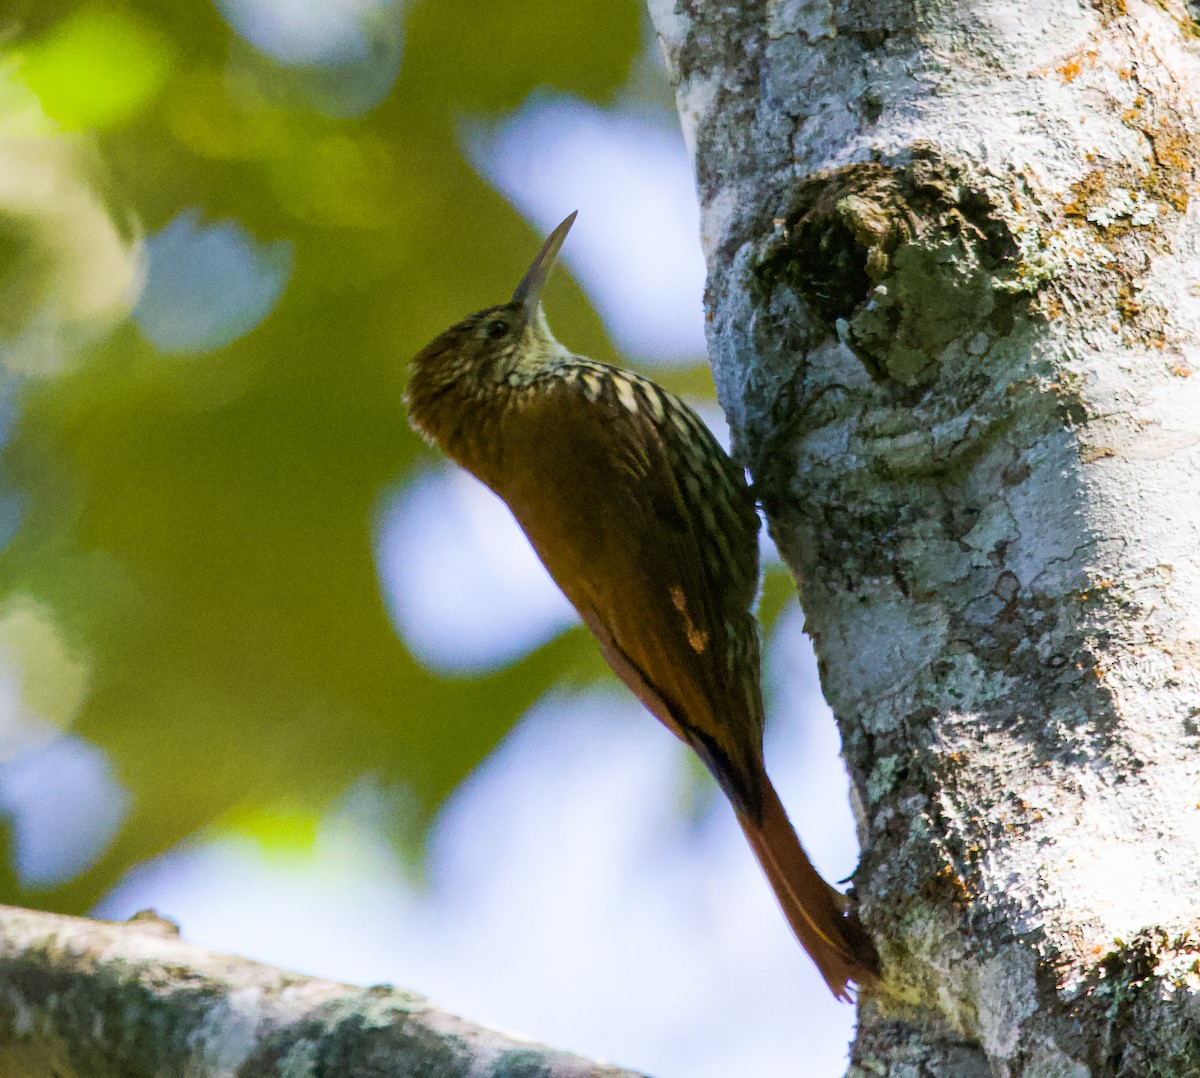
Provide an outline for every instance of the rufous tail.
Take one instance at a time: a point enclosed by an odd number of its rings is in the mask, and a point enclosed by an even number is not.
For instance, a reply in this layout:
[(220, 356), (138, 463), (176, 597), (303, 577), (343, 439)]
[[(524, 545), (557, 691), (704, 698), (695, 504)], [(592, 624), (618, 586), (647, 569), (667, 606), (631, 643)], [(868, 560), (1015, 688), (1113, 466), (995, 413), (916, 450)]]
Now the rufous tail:
[(871, 985), (878, 981), (879, 960), (873, 944), (850, 907), (848, 898), (825, 882), (810, 862), (769, 779), (763, 774), (762, 779), (761, 820), (756, 821), (740, 810), (737, 815), (742, 828), (795, 936), (816, 965), (835, 997), (845, 1001), (851, 1000), (848, 984)]

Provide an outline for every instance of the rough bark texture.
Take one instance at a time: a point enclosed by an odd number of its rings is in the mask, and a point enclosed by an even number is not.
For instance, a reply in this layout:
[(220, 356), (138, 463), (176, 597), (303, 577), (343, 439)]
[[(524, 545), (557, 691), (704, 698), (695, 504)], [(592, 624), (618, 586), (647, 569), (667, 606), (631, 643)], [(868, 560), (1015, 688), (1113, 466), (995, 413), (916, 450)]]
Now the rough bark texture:
[(1197, 178), (1200, 40), (1187, 6), (1175, 0), (650, 0), (697, 171), (708, 272), (709, 341), (719, 392), (781, 550), (795, 572), (855, 790), (864, 854), (856, 885), (885, 962), (885, 990), (862, 1002), (852, 1075), (1160, 1076), (1200, 1074), (1200, 754), (1200, 347), (1200, 224), (1191, 199)]
[(121, 925), (0, 906), (0, 1075), (25, 1078), (109, 1078), (307, 1076), (426, 1078), (639, 1078), (633, 1072), (597, 1063), (472, 1024), (436, 1008), (421, 996), (386, 986), (362, 988), (316, 979), (208, 951), (178, 940), (174, 925), (148, 914)]

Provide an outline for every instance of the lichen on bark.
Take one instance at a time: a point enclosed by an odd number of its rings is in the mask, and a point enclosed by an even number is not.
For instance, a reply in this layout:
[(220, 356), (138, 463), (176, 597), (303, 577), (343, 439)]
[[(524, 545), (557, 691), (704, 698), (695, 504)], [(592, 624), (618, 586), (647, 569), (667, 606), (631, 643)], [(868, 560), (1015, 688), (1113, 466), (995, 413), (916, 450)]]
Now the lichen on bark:
[(115, 924), (0, 906), (0, 1074), (30, 1078), (154, 1078), (161, 1076), (267, 1078), (427, 1076), (431, 1078), (639, 1078), (632, 1072), (586, 1059), (464, 1021), (437, 1008), (422, 996), (386, 985), (364, 988), (322, 980), (207, 951), (178, 939), (178, 928), (147, 911), (127, 923)]
[(767, 304), (777, 281), (796, 289), (821, 319), (836, 326), (839, 336), (875, 378), (916, 389), (935, 380), (937, 359), (953, 341), (967, 338), (978, 355), (986, 346), (979, 333), (1008, 334), (1025, 304), (1021, 288), (1013, 286), (1018, 248), (995, 201), (962, 163), (945, 160), (933, 145), (914, 146), (911, 160), (899, 167), (864, 161), (809, 177), (798, 185), (786, 214), (775, 220), (776, 232), (761, 251), (751, 275), (761, 303)]
[(782, 554), (796, 575), (826, 694), (840, 722), (865, 851), (856, 884), (885, 962), (885, 992), (864, 1002), (852, 1069), (859, 1075), (1124, 1075), (1200, 1073), (1196, 923), (1200, 908), (1200, 778), (1196, 715), (1200, 713), (1200, 426), (1200, 382), (1189, 377), (1200, 350), (1200, 219), (1195, 212), (1200, 51), (1181, 3), (960, 2), (651, 2), (696, 163), (708, 267), (709, 346), (719, 393)]

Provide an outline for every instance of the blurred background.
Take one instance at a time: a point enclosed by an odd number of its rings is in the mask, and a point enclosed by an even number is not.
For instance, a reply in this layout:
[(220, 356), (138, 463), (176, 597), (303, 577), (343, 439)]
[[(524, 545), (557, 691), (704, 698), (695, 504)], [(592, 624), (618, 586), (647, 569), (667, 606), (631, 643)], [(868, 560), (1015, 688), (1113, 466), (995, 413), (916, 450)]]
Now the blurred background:
[[(498, 501), (426, 449), (408, 429), (401, 402), (407, 358), (450, 322), (509, 295), (547, 231), (572, 209), (581, 211), (545, 300), (556, 333), (579, 353), (628, 363), (690, 399), (724, 438), (704, 358), (698, 220), (690, 168), (645, 13), (633, 0), (424, 0), (130, 0), (126, 3), (7, 0), (0, 19), (0, 902), (120, 919), (153, 905), (195, 942), (339, 980), (398, 983), (470, 1017), (667, 1078), (842, 1074), (854, 1009), (835, 1004), (784, 925), (727, 808), (697, 764), (616, 683)], [(833, 879), (851, 871), (856, 855), (843, 771), (790, 582), (768, 548), (763, 605), (771, 771), (816, 862)]]

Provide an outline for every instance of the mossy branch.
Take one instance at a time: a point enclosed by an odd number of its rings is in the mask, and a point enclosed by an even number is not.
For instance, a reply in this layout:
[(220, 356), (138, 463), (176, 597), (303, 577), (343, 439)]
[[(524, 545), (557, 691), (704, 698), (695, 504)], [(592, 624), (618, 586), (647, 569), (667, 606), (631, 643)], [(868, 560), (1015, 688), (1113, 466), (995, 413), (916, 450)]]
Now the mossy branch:
[(389, 986), (357, 987), (289, 972), (234, 956), (215, 953), (180, 940), (176, 926), (148, 911), (122, 924), (0, 906), (0, 1074), (39, 1078), (152, 1078), (169, 1075), (303, 1078), (316, 1075), (451, 1078), (635, 1078), (634, 1072), (594, 1062), (486, 1028), (444, 1012), (419, 995)]

